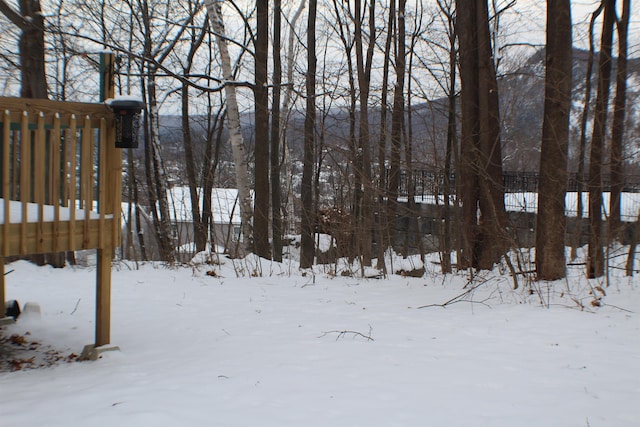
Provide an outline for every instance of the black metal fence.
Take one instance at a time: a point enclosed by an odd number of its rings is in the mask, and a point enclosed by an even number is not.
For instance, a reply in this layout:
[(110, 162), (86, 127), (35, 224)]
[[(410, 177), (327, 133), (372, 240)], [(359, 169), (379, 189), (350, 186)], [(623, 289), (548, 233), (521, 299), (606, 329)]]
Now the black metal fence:
[[(417, 200), (430, 198), (447, 193), (452, 195), (456, 193), (456, 176), (454, 173), (450, 174), (448, 182), (448, 193), (446, 190), (445, 174), (443, 172), (423, 170), (418, 170), (413, 172), (412, 181), (414, 193)], [(503, 175), (503, 183), (506, 193), (534, 193), (538, 191), (539, 174), (534, 172), (505, 172)], [(634, 193), (640, 193), (640, 176), (625, 176), (623, 187), (623, 192)], [(400, 181), (399, 196), (408, 198), (409, 190), (408, 176), (405, 170), (400, 173)], [(575, 192), (578, 190), (579, 179), (577, 174), (573, 173), (568, 175), (567, 184), (567, 192)], [(603, 191), (607, 192), (610, 191), (610, 185), (611, 181), (609, 175), (603, 175)], [(582, 179), (583, 184), (582, 188), (584, 192), (587, 190), (587, 178)]]

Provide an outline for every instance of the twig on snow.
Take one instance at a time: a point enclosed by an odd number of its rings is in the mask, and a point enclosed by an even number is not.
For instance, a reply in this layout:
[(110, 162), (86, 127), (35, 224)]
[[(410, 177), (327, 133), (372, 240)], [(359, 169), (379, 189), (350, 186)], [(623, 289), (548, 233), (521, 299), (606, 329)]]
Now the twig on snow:
[(353, 335), (353, 338), (359, 336), (369, 341), (375, 341), (371, 336), (372, 328), (369, 324), (369, 334), (367, 335), (357, 331), (345, 330), (340, 331), (336, 330), (323, 332), (318, 338), (324, 337), (330, 334), (337, 333), (336, 341), (342, 338), (348, 334)]
[(77, 311), (79, 304), (81, 300), (81, 299), (80, 297), (76, 303), (74, 308), (70, 314), (71, 315), (72, 315)]
[(610, 307), (615, 308), (624, 312), (632, 313), (636, 313), (634, 311), (622, 308), (611, 304), (605, 303), (601, 303), (602, 306), (606, 306)]
[(432, 304), (420, 306), (415, 308), (420, 309), (434, 307), (438, 307), (445, 308), (449, 305), (461, 302), (466, 302), (484, 305), (491, 308), (488, 304), (484, 303), (490, 298), (487, 298), (482, 301), (477, 301), (461, 299), (463, 298), (471, 293), (486, 282), (481, 283), (476, 285), (462, 293), (441, 304)]

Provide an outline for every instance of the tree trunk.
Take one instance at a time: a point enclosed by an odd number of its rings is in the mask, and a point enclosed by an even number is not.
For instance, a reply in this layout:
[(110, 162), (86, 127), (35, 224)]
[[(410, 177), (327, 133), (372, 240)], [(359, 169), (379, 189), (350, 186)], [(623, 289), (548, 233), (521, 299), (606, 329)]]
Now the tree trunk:
[(565, 208), (566, 180), (569, 133), (569, 120), (571, 104), (572, 63), (571, 10), (570, 0), (547, 0), (547, 32), (546, 55), (545, 100), (540, 161), (540, 178), (538, 190), (538, 210), (536, 228), (536, 271), (539, 280), (555, 280), (565, 277), (566, 271), (564, 238), (566, 225)]
[[(408, 70), (407, 80), (407, 84), (405, 144), (405, 161), (407, 165), (407, 176), (411, 184), (408, 189), (408, 203), (410, 215), (410, 222), (409, 230), (412, 230), (407, 237), (418, 251), (421, 260), (424, 265), (425, 259), (425, 250), (423, 242), (423, 232), (422, 232), (420, 208), (416, 202), (416, 189), (414, 184), (413, 155), (413, 144), (414, 138), (412, 96), (413, 91), (412, 84), (414, 77), (412, 73), (414, 61), (416, 54), (416, 46), (422, 32), (422, 21), (421, 15), (414, 18), (414, 30), (411, 36), (409, 52), (409, 62), (407, 67), (404, 68)], [(403, 21), (405, 20), (405, 2), (400, 13)], [(402, 27), (404, 33), (404, 21), (398, 27)]]
[(586, 68), (585, 87), (585, 95), (581, 120), (581, 125), (577, 173), (576, 179), (577, 183), (577, 220), (574, 233), (571, 251), (571, 260), (577, 258), (577, 248), (580, 244), (582, 236), (584, 209), (582, 197), (585, 181), (585, 175), (587, 144), (587, 125), (589, 118), (589, 114), (591, 103), (591, 96), (592, 92), (591, 87), (593, 65), (595, 54), (594, 29), (596, 19), (602, 13), (603, 5), (601, 2), (597, 9), (591, 16), (589, 28), (589, 54)]
[(305, 0), (302, 0), (289, 23), (290, 27), (288, 36), (287, 61), (287, 68), (286, 75), (288, 84), (285, 91), (280, 114), (279, 135), (280, 145), (282, 149), (282, 162), (285, 166), (285, 176), (286, 202), (284, 210), (288, 213), (284, 216), (287, 226), (285, 228), (286, 232), (291, 233), (296, 232), (295, 209), (295, 201), (293, 191), (292, 178), (293, 178), (291, 158), (287, 140), (287, 126), (289, 113), (293, 95), (293, 77), (295, 54), (294, 55), (295, 43), (295, 27), (305, 7)]
[(447, 110), (448, 114), (445, 159), (443, 171), (443, 196), (444, 202), (443, 211), (441, 215), (442, 221), (442, 235), (440, 244), (441, 250), (441, 267), (444, 274), (452, 272), (451, 254), (452, 242), (452, 223), (455, 224), (458, 209), (455, 203), (453, 212), (451, 201), (451, 179), (452, 163), (454, 159), (454, 152), (457, 152), (456, 92), (457, 66), (457, 62), (455, 20), (455, 11), (451, 3), (438, 0), (438, 6), (441, 12), (445, 15), (447, 27), (447, 33), (449, 45), (449, 70), (450, 76), (447, 91)]
[(361, 213), (361, 175), (358, 171), (357, 160), (356, 121), (357, 98), (354, 67), (352, 55), (354, 44), (353, 39), (347, 36), (350, 29), (348, 20), (342, 20), (342, 14), (350, 15), (350, 11), (340, 11), (349, 5), (345, 5), (339, 0), (333, 0), (335, 15), (338, 25), (339, 37), (344, 48), (347, 65), (347, 76), (349, 87), (348, 126), (349, 124), (348, 141), (349, 162), (345, 169), (345, 174), (349, 174), (349, 167), (353, 172), (353, 184), (349, 187), (352, 189), (349, 222), (349, 238), (347, 252), (351, 263), (355, 257), (357, 252), (357, 237), (358, 223)]
[(193, 152), (193, 145), (191, 135), (189, 115), (189, 90), (188, 86), (183, 84), (181, 97), (182, 109), (182, 127), (185, 159), (187, 178), (190, 194), (191, 209), (193, 222), (193, 235), (196, 253), (206, 250), (207, 236), (206, 230), (203, 225), (200, 207), (200, 199), (198, 191), (202, 192), (202, 188), (199, 189), (196, 174), (196, 167)]
[(270, 196), (269, 166), (270, 162), (269, 149), (269, 112), (267, 78), (268, 41), (269, 37), (268, 30), (269, 9), (268, 0), (258, 0), (256, 4), (257, 10), (257, 26), (255, 46), (255, 84), (254, 88), (255, 106), (255, 177), (254, 182), (255, 192), (254, 215), (254, 225), (253, 232), (255, 252), (258, 256), (265, 258), (271, 258), (269, 239), (269, 218)]
[(625, 126), (627, 75), (628, 28), (630, 16), (630, 0), (623, 0), (623, 9), (621, 17), (617, 22), (618, 46), (618, 53), (616, 77), (616, 92), (614, 106), (611, 140), (611, 192), (609, 216), (609, 238), (619, 238), (621, 234), (621, 195), (624, 184), (623, 155), (623, 142)]
[(377, 209), (378, 215), (376, 239), (377, 239), (377, 268), (381, 270), (386, 274), (386, 263), (384, 259), (385, 251), (391, 244), (390, 235), (390, 224), (392, 224), (393, 218), (392, 212), (388, 205), (391, 198), (389, 195), (386, 179), (386, 158), (388, 131), (387, 114), (389, 106), (388, 103), (388, 89), (391, 49), (394, 32), (396, 11), (395, 4), (395, 0), (389, 0), (389, 10), (387, 30), (387, 36), (385, 41), (383, 65), (383, 75), (381, 95), (380, 136), (378, 150), (378, 188)]
[(280, 112), (282, 73), (281, 48), (281, 20), (282, 16), (281, 5), (281, 0), (274, 0), (273, 35), (273, 47), (272, 51), (274, 68), (273, 73), (273, 90), (271, 124), (271, 151), (270, 155), (271, 177), (271, 188), (272, 242), (273, 259), (278, 262), (282, 262), (282, 236), (283, 232), (282, 221), (281, 191), (280, 176), (281, 169), (280, 154), (280, 125), (281, 121)]
[(313, 200), (312, 187), (315, 146), (315, 135), (316, 113), (315, 101), (316, 69), (317, 64), (316, 53), (316, 28), (317, 0), (309, 0), (309, 7), (307, 33), (307, 59), (306, 90), (306, 107), (304, 129), (304, 145), (303, 174), (301, 186), (302, 209), (301, 242), (300, 268), (312, 268), (315, 253), (314, 246), (314, 228), (316, 216), (313, 210)]
[[(401, 160), (401, 148), (403, 140), (404, 118), (404, 104), (405, 62), (405, 27), (404, 12), (406, 0), (399, 0), (398, 7), (396, 32), (395, 43), (396, 81), (394, 87), (393, 105), (391, 121), (391, 148), (390, 159), (389, 196), (391, 226), (389, 231), (391, 246), (394, 247), (396, 243), (396, 233), (397, 221), (400, 216), (410, 211), (407, 209), (401, 213), (398, 200), (400, 180)], [(408, 187), (413, 184), (408, 176)], [(407, 172), (411, 165), (406, 164)], [(408, 235), (409, 231), (407, 228), (406, 232)]]
[(602, 205), (603, 201), (602, 174), (602, 167), (606, 129), (611, 72), (611, 58), (613, 31), (613, 26), (615, 18), (615, 0), (604, 0), (604, 17), (600, 51), (598, 85), (594, 115), (594, 126), (591, 147), (589, 177), (588, 181), (589, 199), (589, 212), (590, 224), (587, 269), (587, 277), (592, 278), (604, 276), (604, 260), (602, 228)]
[(167, 181), (163, 163), (160, 153), (159, 130), (159, 117), (156, 94), (155, 69), (150, 69), (147, 81), (148, 107), (149, 139), (150, 169), (148, 172), (148, 184), (153, 190), (157, 207), (154, 204), (151, 208), (154, 215), (154, 223), (159, 246), (160, 256), (163, 261), (170, 262), (175, 262), (175, 243), (171, 220), (167, 190)]
[(626, 276), (630, 277), (634, 275), (635, 257), (638, 241), (640, 237), (640, 212), (639, 210), (636, 221), (632, 225), (632, 232), (631, 239), (629, 245), (628, 254), (625, 269)]
[[(199, 184), (197, 173), (197, 169), (204, 170), (204, 168), (198, 168), (194, 157), (190, 118), (189, 99), (189, 86), (183, 83), (181, 90), (182, 118), (181, 116), (187, 178), (190, 194), (191, 208), (193, 223), (193, 240), (196, 252), (201, 252), (205, 250), (208, 238), (206, 230), (207, 230), (201, 211), (200, 206), (201, 201), (199, 195), (202, 194), (203, 189)], [(194, 28), (189, 31), (189, 49), (186, 60), (183, 66), (183, 75), (188, 75), (191, 70), (196, 52), (203, 43), (205, 35), (209, 28), (208, 24), (206, 23), (199, 32)]]
[(356, 198), (360, 214), (358, 218), (356, 237), (358, 244), (358, 251), (361, 258), (361, 266), (371, 266), (372, 254), (372, 226), (373, 212), (372, 208), (373, 198), (373, 192), (371, 178), (371, 162), (370, 139), (368, 104), (373, 51), (375, 44), (375, 1), (371, 1), (369, 5), (369, 42), (365, 56), (363, 45), (362, 18), (361, 14), (363, 9), (362, 0), (355, 0), (355, 14), (354, 19), (355, 31), (356, 65), (359, 91), (360, 111), (358, 130), (358, 143), (356, 155), (356, 173), (360, 179), (360, 186), (356, 190)]
[(252, 228), (252, 201), (250, 189), (247, 162), (240, 123), (240, 117), (237, 100), (236, 89), (233, 83), (235, 79), (233, 74), (221, 9), (221, 3), (214, 0), (204, 0), (209, 16), (211, 26), (216, 36), (217, 44), (220, 52), (223, 77), (225, 84), (225, 91), (227, 106), (227, 121), (236, 174), (236, 182), (240, 204), (243, 233), (243, 244), (246, 252), (251, 253), (253, 246), (252, 241), (253, 237)]
[(506, 212), (504, 204), (504, 192), (500, 133), (501, 129), (497, 80), (489, 26), (488, 6), (486, 0), (479, 0), (478, 11), (478, 42), (480, 98), (479, 108), (480, 116), (480, 156), (479, 160), (482, 169), (479, 175), (480, 191), (479, 205), (481, 214), (480, 221), (481, 241), (479, 267), (483, 269), (491, 269), (500, 259), (509, 245), (509, 237), (506, 232)]
[(461, 134), (461, 154), (458, 175), (460, 179), (460, 199), (462, 203), (462, 225), (461, 258), (458, 262), (460, 268), (466, 268), (477, 266), (478, 260), (476, 245), (477, 237), (477, 216), (479, 193), (477, 183), (478, 173), (475, 159), (479, 148), (479, 99), (477, 30), (476, 26), (477, 4), (476, 0), (456, 0), (457, 12), (456, 30), (459, 42), (459, 57), (461, 80), (461, 111), (462, 115)]
[(506, 212), (504, 206), (504, 190), (503, 186), (498, 91), (488, 24), (488, 9), (486, 0), (458, 0), (456, 4), (458, 13), (456, 31), (459, 38), (459, 52), (461, 77), (462, 131), (460, 171), (463, 220), (463, 233), (461, 266), (489, 269), (498, 261), (508, 246), (508, 237), (506, 233)]

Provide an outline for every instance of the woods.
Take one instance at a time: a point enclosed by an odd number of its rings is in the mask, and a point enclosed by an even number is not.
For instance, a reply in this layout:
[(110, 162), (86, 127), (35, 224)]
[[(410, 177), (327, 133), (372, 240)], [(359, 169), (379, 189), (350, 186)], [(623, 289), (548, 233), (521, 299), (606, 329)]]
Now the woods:
[[(538, 280), (555, 280), (566, 276), (565, 247), (588, 244), (587, 277), (602, 277), (606, 272), (605, 247), (614, 242), (627, 243), (635, 220), (624, 216), (621, 205), (629, 175), (638, 174), (639, 118), (635, 102), (640, 92), (626, 83), (640, 76), (637, 52), (630, 0), (603, 0), (599, 8), (577, 18), (568, 0), (547, 0), (544, 36), (533, 42), (517, 30), (532, 25), (540, 14), (519, 10), (514, 2), (474, 0), (392, 1), (358, 0), (261, 0), (256, 2), (139, 0), (49, 2), (0, 0), (0, 18), (10, 31), (1, 35), (0, 64), (4, 94), (95, 101), (98, 96), (97, 50), (115, 52), (117, 94), (140, 97), (145, 103), (141, 129), (141, 149), (125, 152), (124, 235), (121, 258), (185, 261), (198, 252), (218, 249), (235, 257), (251, 253), (277, 261), (284, 260), (288, 243), (301, 245), (301, 268), (342, 257), (358, 261), (361, 268), (375, 266), (392, 251), (404, 255), (439, 251), (442, 271), (490, 269), (504, 261), (512, 267), (512, 252), (535, 246), (532, 262)], [(536, 218), (527, 219), (506, 207), (505, 175), (536, 173)], [(577, 175), (577, 213), (569, 215), (570, 180)], [(215, 200), (216, 189), (233, 190), (236, 197)], [(319, 246), (319, 233), (330, 234), (330, 249)], [(582, 232), (583, 210), (588, 222)], [(585, 211), (582, 192), (589, 196)], [(590, 38), (593, 50), (585, 54)]]

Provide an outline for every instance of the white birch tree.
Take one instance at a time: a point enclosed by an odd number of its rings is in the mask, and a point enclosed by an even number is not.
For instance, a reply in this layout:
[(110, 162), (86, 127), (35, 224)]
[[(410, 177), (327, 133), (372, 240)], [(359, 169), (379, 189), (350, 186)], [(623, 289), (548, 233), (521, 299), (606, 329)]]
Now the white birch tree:
[(212, 29), (216, 36), (216, 40), (219, 51), (223, 74), (224, 89), (227, 105), (227, 123), (235, 168), (236, 179), (244, 239), (244, 247), (247, 253), (252, 251), (252, 202), (249, 184), (248, 168), (240, 122), (240, 117), (237, 99), (236, 88), (234, 84), (234, 78), (221, 8), (221, 0), (205, 0), (205, 5), (207, 9)]

